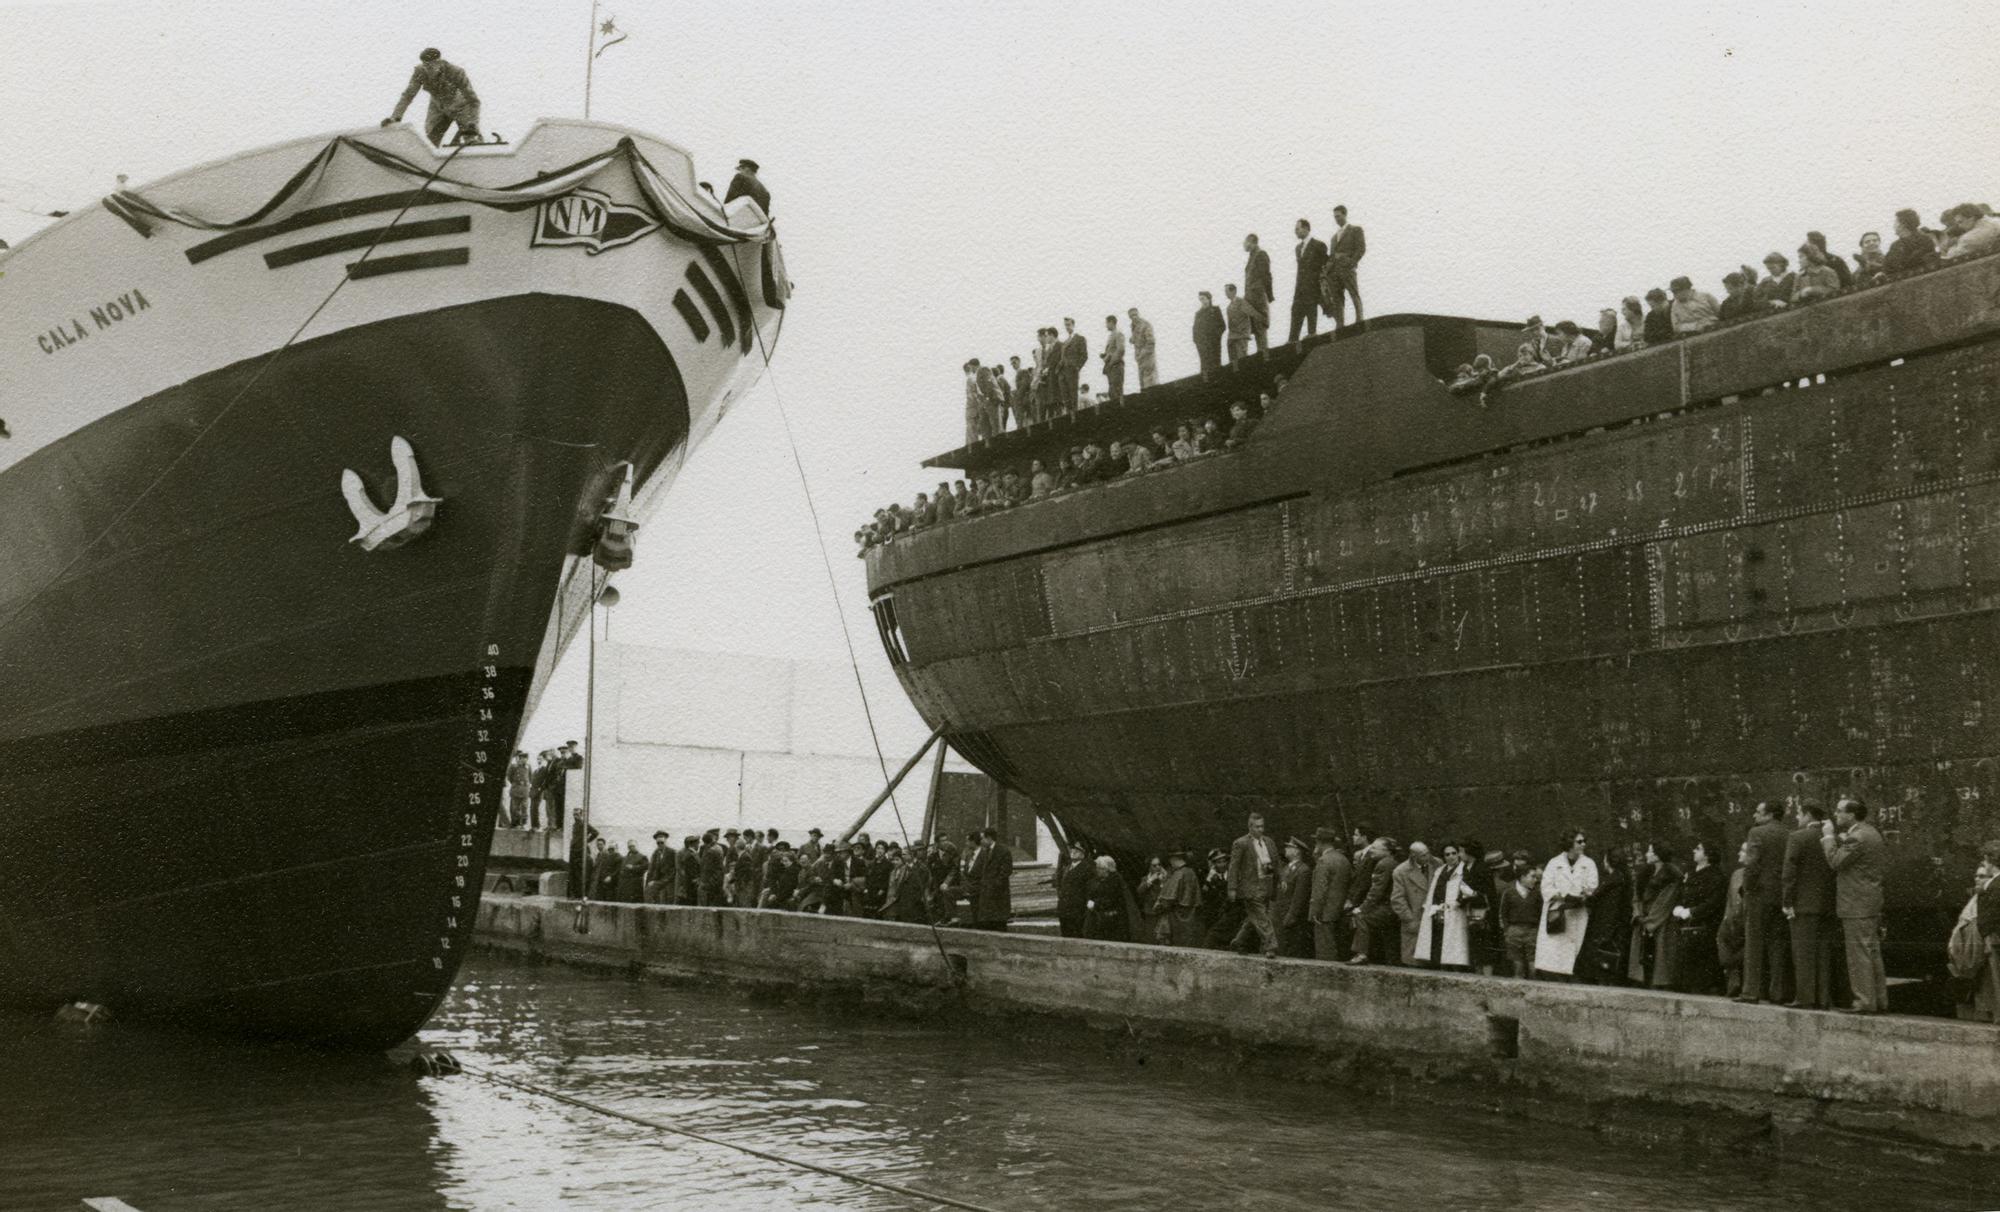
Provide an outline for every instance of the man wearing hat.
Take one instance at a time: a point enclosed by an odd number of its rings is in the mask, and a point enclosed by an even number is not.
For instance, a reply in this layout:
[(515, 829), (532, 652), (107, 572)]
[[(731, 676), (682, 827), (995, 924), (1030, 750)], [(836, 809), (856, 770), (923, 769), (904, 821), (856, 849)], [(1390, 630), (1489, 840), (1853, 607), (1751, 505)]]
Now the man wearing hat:
[(1268, 958), (1278, 955), (1279, 942), (1270, 914), (1270, 903), (1276, 892), (1280, 857), (1276, 841), (1265, 834), (1263, 814), (1251, 813), (1248, 818), (1247, 833), (1233, 842), (1227, 872), (1229, 898), (1243, 907), (1244, 920), (1230, 943), (1233, 950), (1247, 953), (1252, 943), (1257, 943)]
[(646, 902), (645, 886), (649, 865), (647, 857), (641, 853), (636, 841), (628, 841), (627, 849), (620, 862), (616, 885), (616, 900), (631, 904), (642, 904)]
[(539, 828), (539, 820), (531, 818), (529, 794), (532, 774), (526, 751), (516, 750), (506, 770), (506, 781), (508, 797), (508, 810), (502, 822), (504, 827), (521, 828)]
[(978, 849), (972, 864), (968, 890), (970, 897), (973, 928), (1005, 932), (1011, 917), (1011, 880), (1015, 860), (1009, 848), (1001, 844), (997, 829), (989, 827), (978, 832)]
[(686, 906), (696, 905), (699, 900), (701, 841), (697, 836), (687, 835), (678, 855), (676, 865), (673, 903)]
[(757, 879), (762, 863), (757, 851), (759, 834), (753, 830), (739, 834), (731, 855), (729, 880), (730, 890), (730, 903), (739, 908), (754, 908), (757, 903)]
[(814, 827), (807, 830), (808, 839), (800, 848), (798, 857), (801, 863), (810, 864), (817, 861), (821, 856), (823, 847), (821, 841), (823, 834), (819, 828)]
[(1314, 957), (1323, 961), (1335, 961), (1347, 958), (1347, 901), (1353, 865), (1341, 847), (1338, 831), (1321, 826), (1314, 832), (1315, 854), (1308, 914), (1312, 929)]
[(656, 830), (653, 835), (655, 847), (646, 869), (644, 884), (644, 899), (647, 904), (672, 904), (674, 899), (674, 883), (678, 865), (670, 834), (664, 830)]
[(1309, 848), (1303, 840), (1295, 836), (1284, 842), (1286, 865), (1280, 873), (1277, 891), (1272, 907), (1272, 915), (1279, 934), (1279, 953), (1288, 958), (1311, 958), (1313, 953), (1312, 924), (1309, 917), (1312, 869), (1306, 858)]
[(697, 903), (704, 907), (717, 907), (724, 904), (724, 888), (727, 858), (717, 829), (711, 828), (703, 834), (697, 895)]
[(434, 146), (443, 144), (445, 131), (455, 123), (458, 129), (454, 143), (479, 143), (480, 101), (463, 69), (442, 59), (439, 49), (427, 48), (420, 53), (420, 60), (391, 115), (380, 124), (385, 127), (399, 123), (420, 89), (430, 96), (424, 132)]
[(737, 170), (728, 187), (723, 199), (725, 204), (739, 197), (747, 196), (756, 202), (767, 218), (771, 216), (771, 198), (768, 190), (758, 177), (759, 167), (756, 161), (746, 158), (738, 161)]
[(1201, 877), (1201, 917), (1205, 932), (1202, 946), (1212, 949), (1226, 949), (1243, 922), (1242, 905), (1230, 897), (1228, 883), (1229, 853), (1218, 846), (1207, 853), (1207, 868)]

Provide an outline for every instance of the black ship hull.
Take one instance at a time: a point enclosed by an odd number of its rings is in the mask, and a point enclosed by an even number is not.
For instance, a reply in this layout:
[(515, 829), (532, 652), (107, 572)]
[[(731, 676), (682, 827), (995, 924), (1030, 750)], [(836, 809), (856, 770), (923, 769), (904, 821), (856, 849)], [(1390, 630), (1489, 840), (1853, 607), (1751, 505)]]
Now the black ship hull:
[[(642, 486), (688, 436), (689, 400), (673, 357), (643, 317), (625, 307), (577, 297), (523, 294), (366, 324), (215, 372), (117, 411), (38, 452), (0, 477), (0, 566), (18, 571), (0, 591), (0, 1006), (43, 1014), (71, 999), (201, 1026), (342, 1045), (387, 1046), (414, 1032), (448, 990), (468, 941), (505, 770), (520, 724), (593, 593), (588, 555), (599, 511), (628, 461)], [(356, 468), (380, 502), (394, 491), (388, 444), (400, 435), (419, 453), (426, 490), (443, 500), (431, 532), (404, 547), (368, 553), (348, 541), (356, 526), (338, 488), (341, 468)]]

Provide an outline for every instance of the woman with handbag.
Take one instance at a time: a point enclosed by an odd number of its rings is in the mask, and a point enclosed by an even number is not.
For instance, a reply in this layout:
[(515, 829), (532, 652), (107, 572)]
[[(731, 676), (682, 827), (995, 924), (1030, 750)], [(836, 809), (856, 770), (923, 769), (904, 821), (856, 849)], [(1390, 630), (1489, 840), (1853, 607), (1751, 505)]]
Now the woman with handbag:
[(1728, 896), (1728, 877), (1716, 859), (1722, 853), (1716, 843), (1707, 840), (1696, 842), (1692, 852), (1693, 869), (1685, 876), (1673, 914), (1679, 934), (1677, 989), (1688, 994), (1720, 994), (1724, 987), (1719, 937)]
[(1598, 872), (1595, 864), (1584, 852), (1587, 838), (1579, 828), (1565, 834), (1564, 850), (1546, 863), (1542, 878), (1543, 912), (1537, 936), (1535, 966), (1542, 978), (1573, 982), (1576, 962), (1589, 922), (1588, 900), (1598, 887)]

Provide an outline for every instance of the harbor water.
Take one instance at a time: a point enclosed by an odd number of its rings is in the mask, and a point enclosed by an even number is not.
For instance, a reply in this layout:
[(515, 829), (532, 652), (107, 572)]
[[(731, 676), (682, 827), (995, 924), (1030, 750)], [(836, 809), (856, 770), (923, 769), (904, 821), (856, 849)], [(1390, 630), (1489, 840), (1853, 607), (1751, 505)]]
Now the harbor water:
[[(1875, 1174), (1647, 1144), (1427, 1103), (1406, 1103), (1147, 1054), (1084, 1032), (1013, 1034), (987, 1023), (910, 1021), (483, 955), (469, 963), (451, 999), (421, 1037), (480, 1070), (733, 1142), (999, 1209), (1702, 1209), (1981, 1208), (2000, 1201), (1947, 1172)], [(379, 1056), (346, 1058), (166, 1032), (127, 1022), (89, 1029), (15, 1017), (0, 1024), (0, 1210), (78, 1209), (86, 1197), (116, 1197), (142, 1212), (213, 1212), (225, 1209), (905, 1209), (937, 1206), (652, 1129), (467, 1075), (423, 1079)]]

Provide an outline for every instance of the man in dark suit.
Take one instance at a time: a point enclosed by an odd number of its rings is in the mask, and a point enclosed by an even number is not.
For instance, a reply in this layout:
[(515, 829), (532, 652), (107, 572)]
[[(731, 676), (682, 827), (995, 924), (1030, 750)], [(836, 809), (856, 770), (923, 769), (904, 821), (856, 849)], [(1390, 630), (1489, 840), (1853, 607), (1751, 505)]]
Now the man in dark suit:
[(672, 904), (674, 879), (677, 868), (677, 857), (671, 845), (670, 835), (663, 829), (652, 834), (656, 844), (645, 871), (644, 880), (644, 900), (650, 904)]
[(701, 843), (698, 837), (691, 835), (685, 837), (677, 858), (675, 875), (673, 903), (686, 906), (696, 905), (699, 900), (701, 857)]
[(724, 204), (741, 196), (747, 196), (756, 202), (768, 218), (771, 214), (771, 197), (768, 189), (759, 178), (759, 164), (748, 158), (739, 160), (736, 171), (724, 195)]
[(1790, 942), (1795, 974), (1795, 1007), (1825, 1010), (1831, 1001), (1831, 928), (1835, 907), (1835, 877), (1820, 845), (1827, 812), (1821, 805), (1808, 801), (1801, 804), (1796, 817), (1798, 826), (1789, 836), (1783, 861), (1782, 884), (1783, 911), (1790, 924)]
[(1083, 334), (1077, 332), (1074, 319), (1065, 317), (1063, 323), (1067, 336), (1060, 344), (1062, 357), (1057, 396), (1057, 409), (1064, 411), (1073, 410), (1078, 398), (1080, 377), (1087, 364), (1089, 354), (1087, 341)]
[(1275, 296), (1269, 254), (1260, 248), (1258, 237), (1254, 233), (1246, 235), (1243, 246), (1247, 254), (1243, 295), (1251, 310), (1253, 319), (1252, 332), (1259, 353), (1268, 349), (1268, 331), (1271, 304)]
[(1312, 875), (1309, 908), (1315, 958), (1325, 961), (1341, 960), (1347, 957), (1347, 899), (1352, 870), (1351, 862), (1340, 846), (1337, 831), (1323, 827), (1314, 832), (1315, 857)]
[(1010, 850), (1001, 843), (996, 828), (985, 828), (979, 833), (980, 844), (974, 858), (968, 880), (973, 928), (1004, 932), (1011, 917), (1011, 882), (1014, 860)]
[(1226, 328), (1225, 318), (1222, 309), (1215, 304), (1211, 292), (1201, 291), (1199, 295), (1199, 306), (1193, 321), (1193, 337), (1200, 361), (1200, 373), (1206, 379), (1221, 367), (1222, 346)]
[(1790, 835), (1781, 818), (1781, 809), (1768, 802), (1759, 802), (1753, 810), (1754, 823), (1746, 840), (1743, 889), (1745, 944), (1743, 989), (1735, 1000), (1752, 1004), (1765, 1000), (1789, 1002), (1789, 934), (1782, 912), (1783, 896), (1782, 867)]
[(1869, 808), (1858, 799), (1848, 798), (1837, 803), (1834, 822), (1821, 822), (1821, 847), (1836, 878), (1836, 910), (1842, 925), (1848, 973), (1854, 997), (1851, 1013), (1878, 1013), (1888, 1010), (1886, 976), (1881, 953), (1880, 923), (1884, 899), (1883, 884), (1886, 845), (1879, 831), (1867, 821)]
[(1231, 942), (1232, 950), (1248, 951), (1251, 942), (1257, 943), (1268, 958), (1277, 956), (1279, 940), (1270, 916), (1270, 903), (1276, 891), (1280, 854), (1277, 843), (1264, 833), (1264, 817), (1254, 812), (1248, 816), (1247, 833), (1233, 842), (1227, 877), (1230, 898), (1244, 909), (1244, 921)]
[(1353, 964), (1387, 961), (1396, 962), (1399, 925), (1392, 905), (1396, 842), (1392, 837), (1375, 838), (1356, 860), (1356, 875), (1352, 883), (1351, 899), (1355, 901), (1354, 916), (1353, 953), (1346, 962)]
[(725, 904), (724, 885), (727, 869), (727, 856), (722, 846), (718, 829), (709, 829), (703, 834), (697, 892), (698, 904), (704, 907), (720, 907)]
[(1322, 296), (1335, 321), (1336, 333), (1345, 327), (1345, 301), (1350, 295), (1353, 299), (1356, 325), (1362, 322), (1362, 304), (1358, 288), (1358, 265), (1366, 251), (1365, 234), (1361, 226), (1347, 223), (1347, 208), (1342, 204), (1332, 208), (1336, 227), (1329, 246), (1329, 255), (1322, 281)]
[(1310, 236), (1310, 222), (1302, 217), (1295, 223), (1295, 234), (1298, 240), (1295, 250), (1296, 271), (1288, 343), (1295, 344), (1300, 340), (1302, 324), (1307, 334), (1316, 334), (1320, 306), (1321, 278), (1327, 262), (1328, 250), (1323, 242)]

